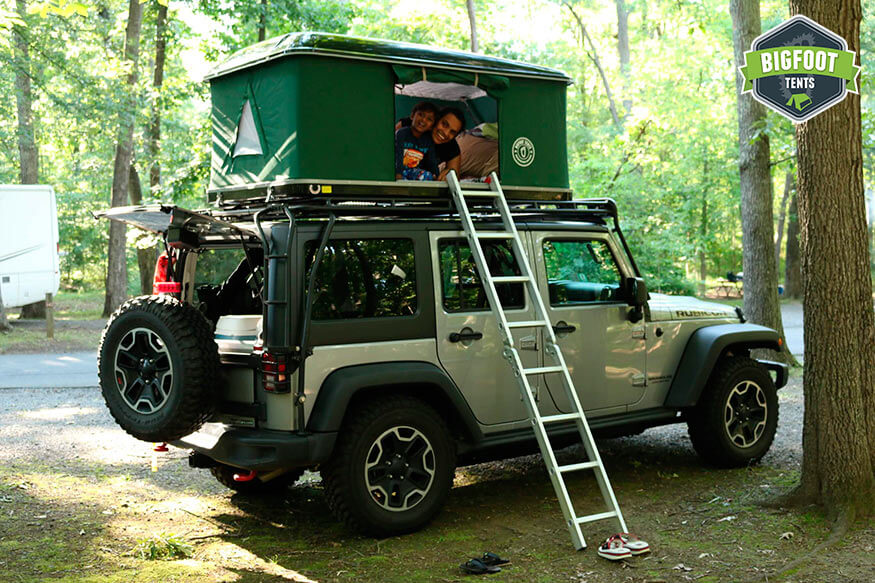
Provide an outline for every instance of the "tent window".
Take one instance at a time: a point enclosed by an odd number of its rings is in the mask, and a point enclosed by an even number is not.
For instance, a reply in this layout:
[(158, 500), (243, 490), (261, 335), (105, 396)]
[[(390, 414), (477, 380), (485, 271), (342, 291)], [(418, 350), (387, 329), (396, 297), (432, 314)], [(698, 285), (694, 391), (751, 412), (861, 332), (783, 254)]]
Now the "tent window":
[[(439, 110), (450, 106), (464, 114), (464, 129), (449, 143), (433, 144), (438, 161), (437, 172), (423, 172), (418, 169), (429, 170), (421, 160), (427, 156), (427, 152), (419, 157), (408, 157), (399, 142), (397, 132), (395, 146), (396, 178), (403, 180), (430, 180), (441, 179), (450, 167), (454, 167), (463, 181), (482, 181), (492, 173), (499, 171), (498, 110), (498, 100), (482, 87), (453, 81), (436, 81), (432, 79), (444, 77), (466, 81), (460, 73), (442, 71), (422, 73), (422, 69), (406, 68), (402, 69), (396, 66), (395, 71), (410, 69), (411, 73), (406, 84), (400, 76), (394, 88), (396, 131), (412, 123), (412, 109), (425, 101)], [(485, 77), (471, 73), (470, 82), (482, 82)], [(407, 142), (416, 145), (409, 136), (404, 136)]]
[(251, 155), (262, 155), (263, 153), (252, 110), (249, 99), (247, 99), (244, 103), (237, 129), (237, 136), (232, 157)]

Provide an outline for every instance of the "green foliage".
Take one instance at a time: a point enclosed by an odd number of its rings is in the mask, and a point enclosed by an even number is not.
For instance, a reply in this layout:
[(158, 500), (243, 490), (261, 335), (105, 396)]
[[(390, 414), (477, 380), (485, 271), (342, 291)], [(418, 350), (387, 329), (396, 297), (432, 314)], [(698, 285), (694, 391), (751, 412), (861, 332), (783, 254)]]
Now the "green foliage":
[[(616, 8), (613, 2), (568, 0), (586, 26), (596, 50), (584, 42), (576, 20), (561, 0), (476, 0), (475, 5), (481, 50), (488, 54), (560, 68), (574, 79), (568, 90), (568, 141), (571, 184), (577, 197), (612, 197), (618, 202), (624, 231), (651, 289), (692, 294), (703, 252), (709, 278), (742, 269), (738, 181), (736, 87), (731, 21), (725, 0), (678, 2), (671, 0), (628, 1), (631, 71), (625, 80), (618, 65)], [(14, 86), (16, 72), (26, 71), (31, 80), (41, 182), (54, 185), (58, 196), (62, 257), (62, 279), (64, 287), (103, 289), (107, 225), (92, 220), (88, 212), (108, 206), (119, 114), (126, 98), (124, 80), (128, 72), (121, 57), (128, 4), (125, 0), (106, 0), (96, 4), (67, 0), (32, 0), (23, 19), (9, 2), (0, 15), (0, 149), (0, 183), (18, 181), (17, 117)], [(267, 38), (294, 31), (324, 31), (370, 36), (464, 50), (469, 47), (469, 23), (464, 1), (438, 0), (429, 3), (400, 0), (202, 0), (183, 10), (171, 3), (167, 23), (167, 51), (164, 82), (159, 93), (152, 88), (158, 2), (145, 1), (141, 40), (134, 159), (142, 184), (144, 202), (161, 201), (201, 207), (210, 172), (209, 86), (199, 80), (208, 65), (257, 40), (261, 21)], [(760, 134), (770, 139), (778, 209), (786, 168), (793, 168), (795, 148), (793, 125), (770, 112)], [(861, 31), (862, 87), (869, 87), (873, 72), (875, 2), (865, 1)], [(875, 160), (875, 122), (871, 94), (861, 95), (863, 114), (863, 160), (866, 185), (871, 185)], [(764, 31), (789, 16), (786, 1), (765, 0), (761, 4)], [(162, 114), (160, 152), (154, 157), (148, 149), (148, 124), (155, 103)], [(592, 60), (597, 53), (624, 124), (618, 129), (612, 121), (603, 82)], [(23, 37), (29, 49), (30, 66), (14, 50), (13, 28)], [(160, 165), (161, 183), (150, 188), (149, 168)], [(131, 250), (129, 266), (133, 288), (137, 265)]]
[(179, 558), (187, 558), (191, 556), (193, 551), (193, 547), (185, 542), (178, 535), (172, 534), (164, 533), (159, 535), (139, 540), (136, 549), (136, 553), (142, 560), (171, 560)]

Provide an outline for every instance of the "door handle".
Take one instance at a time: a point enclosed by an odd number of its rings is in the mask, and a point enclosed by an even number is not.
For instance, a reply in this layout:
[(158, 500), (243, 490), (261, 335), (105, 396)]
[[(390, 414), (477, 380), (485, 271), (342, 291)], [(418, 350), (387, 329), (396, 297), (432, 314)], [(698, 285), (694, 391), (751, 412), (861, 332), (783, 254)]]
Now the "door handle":
[(464, 331), (451, 333), (449, 337), (450, 342), (470, 341), (482, 339), (483, 335), (481, 332), (477, 332), (468, 330), (462, 330)]
[(571, 333), (576, 331), (576, 326), (568, 324), (562, 321), (553, 326), (554, 333), (560, 334), (564, 334)]

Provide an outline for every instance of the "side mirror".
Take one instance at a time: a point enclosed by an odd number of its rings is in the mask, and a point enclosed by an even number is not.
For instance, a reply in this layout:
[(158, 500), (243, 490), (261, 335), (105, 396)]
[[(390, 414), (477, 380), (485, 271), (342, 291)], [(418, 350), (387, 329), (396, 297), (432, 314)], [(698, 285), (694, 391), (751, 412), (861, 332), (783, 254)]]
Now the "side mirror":
[(646, 283), (642, 278), (631, 277), (625, 279), (625, 295), (628, 305), (633, 307), (629, 314), (630, 321), (634, 323), (640, 321), (643, 317), (643, 308), (649, 298)]
[(627, 302), (630, 306), (639, 307), (643, 306), (648, 300), (648, 293), (645, 281), (641, 278), (630, 277), (625, 279), (625, 284), (626, 298)]

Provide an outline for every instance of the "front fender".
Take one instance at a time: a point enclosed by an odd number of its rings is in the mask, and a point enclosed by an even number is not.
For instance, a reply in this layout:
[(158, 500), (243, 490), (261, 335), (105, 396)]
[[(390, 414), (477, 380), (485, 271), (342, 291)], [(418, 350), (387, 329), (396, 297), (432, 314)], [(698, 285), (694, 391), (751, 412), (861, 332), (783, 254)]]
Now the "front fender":
[[(701, 327), (691, 335), (680, 361), (665, 402), (665, 406), (675, 408), (690, 407), (696, 405), (714, 367), (722, 353), (731, 346), (745, 349), (762, 348), (780, 351), (781, 347), (778, 333), (773, 329), (758, 325), (747, 324), (726, 324)], [(783, 377), (786, 383), (786, 373)]]
[(372, 388), (402, 388), (420, 396), (425, 400), (449, 409), (456, 416), (468, 438), (474, 441), (482, 440), (482, 433), (470, 408), (458, 388), (443, 370), (431, 363), (411, 361), (348, 366), (334, 371), (323, 382), (307, 424), (307, 430), (313, 432), (331, 432), (339, 430), (350, 402), (358, 392)]

